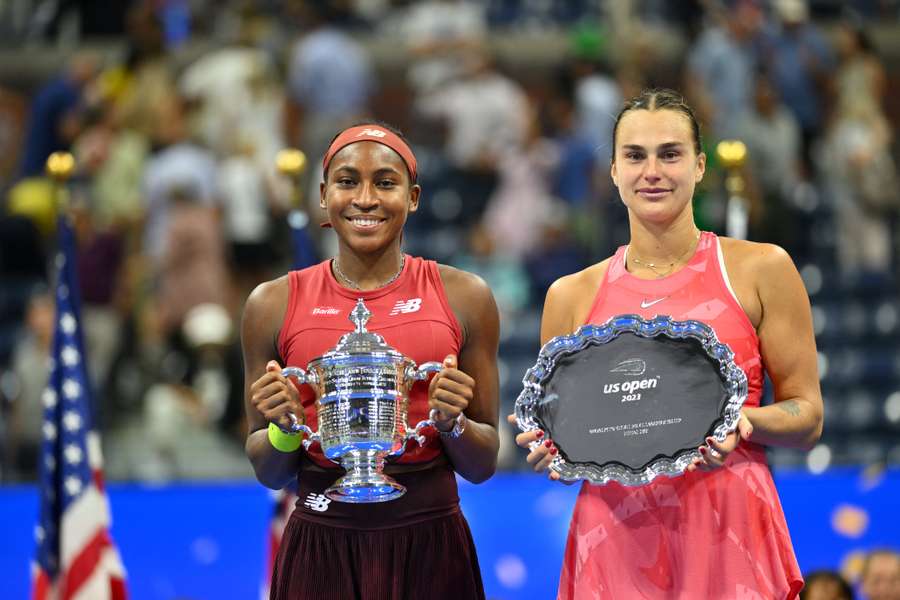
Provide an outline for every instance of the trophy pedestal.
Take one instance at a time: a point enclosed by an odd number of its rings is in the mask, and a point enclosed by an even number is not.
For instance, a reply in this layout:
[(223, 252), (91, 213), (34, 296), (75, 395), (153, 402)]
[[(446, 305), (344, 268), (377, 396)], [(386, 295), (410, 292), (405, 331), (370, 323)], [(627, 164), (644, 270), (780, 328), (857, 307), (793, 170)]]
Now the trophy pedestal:
[(385, 452), (351, 450), (340, 458), (340, 464), (348, 472), (325, 491), (326, 497), (338, 501), (350, 503), (371, 503), (395, 500), (406, 493), (406, 488), (382, 472), (385, 461)]

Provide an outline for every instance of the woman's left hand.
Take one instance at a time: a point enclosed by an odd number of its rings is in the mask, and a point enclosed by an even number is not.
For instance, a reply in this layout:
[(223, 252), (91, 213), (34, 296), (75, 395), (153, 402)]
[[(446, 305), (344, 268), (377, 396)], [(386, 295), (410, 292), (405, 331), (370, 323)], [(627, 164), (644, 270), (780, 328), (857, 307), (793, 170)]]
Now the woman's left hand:
[(706, 438), (706, 444), (698, 448), (700, 455), (685, 469), (689, 472), (698, 470), (709, 471), (723, 466), (729, 454), (736, 449), (741, 441), (749, 441), (753, 431), (753, 427), (746, 415), (742, 411), (735, 431), (728, 434), (723, 442), (719, 443), (711, 436)]
[(457, 356), (449, 355), (443, 360), (443, 368), (431, 381), (429, 387), (429, 406), (437, 411), (435, 419), (438, 429), (447, 431), (453, 427), (452, 422), (467, 408), (474, 397), (475, 381), (472, 377), (457, 368)]

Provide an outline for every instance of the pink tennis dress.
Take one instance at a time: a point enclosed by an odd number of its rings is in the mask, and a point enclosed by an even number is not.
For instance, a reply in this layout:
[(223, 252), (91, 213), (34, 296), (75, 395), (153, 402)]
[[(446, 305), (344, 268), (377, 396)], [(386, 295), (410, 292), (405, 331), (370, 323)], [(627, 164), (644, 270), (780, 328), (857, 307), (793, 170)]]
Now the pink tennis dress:
[[(672, 478), (661, 477), (642, 487), (626, 487), (614, 482), (601, 486), (583, 483), (570, 526), (559, 589), (559, 598), (569, 600), (605, 599), (752, 600), (795, 598), (803, 584), (778, 496), (761, 445), (742, 443), (728, 458), (724, 467), (710, 472), (695, 472)], [(625, 271), (625, 247), (620, 247), (610, 263), (586, 322), (599, 324), (618, 314), (639, 314), (646, 318), (664, 314), (678, 320), (696, 319), (713, 327), (719, 339), (730, 347), (748, 379), (747, 406), (759, 406), (763, 380), (763, 371), (756, 332), (734, 295), (725, 272), (718, 238), (713, 233), (703, 232), (694, 256), (684, 268), (665, 278), (644, 281)]]

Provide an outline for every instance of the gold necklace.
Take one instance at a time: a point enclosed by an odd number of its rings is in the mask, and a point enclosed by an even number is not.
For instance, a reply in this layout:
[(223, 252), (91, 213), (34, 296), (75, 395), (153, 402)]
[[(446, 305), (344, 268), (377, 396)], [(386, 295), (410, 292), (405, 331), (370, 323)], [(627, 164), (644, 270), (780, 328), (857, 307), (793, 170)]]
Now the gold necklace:
[[(628, 258), (636, 264), (643, 266), (654, 272), (657, 276), (657, 278), (661, 278), (670, 274), (674, 268), (676, 264), (680, 262), (691, 250), (695, 248), (695, 244), (699, 239), (701, 231), (697, 230), (694, 239), (691, 244), (689, 244), (686, 250), (670, 263), (667, 265), (662, 265), (658, 263), (645, 262), (633, 255), (629, 255)], [(666, 269), (663, 273), (658, 269), (664, 268)]]
[[(333, 273), (349, 287), (355, 290), (361, 291), (361, 287), (354, 281), (345, 275), (341, 270), (338, 263), (337, 258), (333, 258), (331, 262)], [(401, 254), (401, 262), (398, 271), (389, 279), (385, 282), (376, 286), (374, 289), (384, 287), (394, 282), (401, 274), (405, 265), (405, 254)]]

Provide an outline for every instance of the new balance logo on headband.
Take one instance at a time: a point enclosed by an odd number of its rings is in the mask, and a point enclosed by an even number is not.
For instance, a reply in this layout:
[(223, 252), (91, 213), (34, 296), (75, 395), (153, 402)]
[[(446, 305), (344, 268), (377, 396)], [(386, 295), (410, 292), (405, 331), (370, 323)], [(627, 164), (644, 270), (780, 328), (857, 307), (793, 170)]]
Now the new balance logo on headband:
[(411, 313), (419, 311), (421, 307), (422, 300), (420, 297), (407, 300), (398, 300), (389, 314), (391, 316), (393, 316), (402, 313)]
[(383, 131), (375, 129), (369, 129), (367, 128), (358, 133), (355, 137), (368, 136), (382, 138), (386, 136), (386, 133)]

